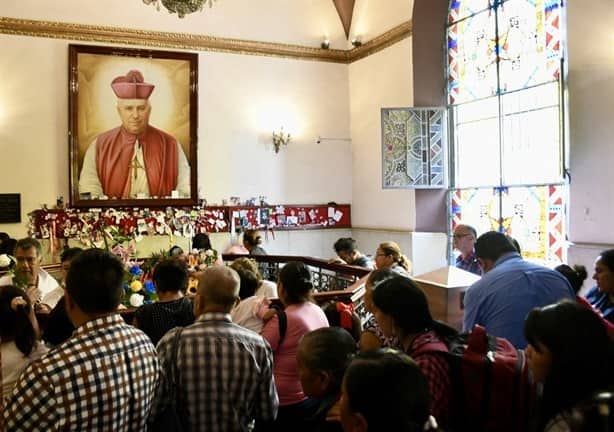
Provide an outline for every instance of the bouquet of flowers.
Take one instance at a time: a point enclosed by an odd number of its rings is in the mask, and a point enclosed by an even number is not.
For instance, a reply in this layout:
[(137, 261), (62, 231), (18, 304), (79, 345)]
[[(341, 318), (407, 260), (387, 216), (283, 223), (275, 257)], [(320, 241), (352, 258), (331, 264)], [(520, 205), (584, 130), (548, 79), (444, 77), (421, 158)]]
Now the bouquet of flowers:
[(202, 250), (194, 249), (187, 255), (188, 268), (191, 272), (198, 271), (204, 271), (206, 268), (215, 264), (218, 258), (218, 252), (213, 249)]
[(140, 263), (133, 261), (126, 263), (124, 275), (124, 292), (123, 305), (129, 307), (137, 307), (157, 301), (157, 295), (153, 281), (146, 277), (146, 274), (141, 267)]

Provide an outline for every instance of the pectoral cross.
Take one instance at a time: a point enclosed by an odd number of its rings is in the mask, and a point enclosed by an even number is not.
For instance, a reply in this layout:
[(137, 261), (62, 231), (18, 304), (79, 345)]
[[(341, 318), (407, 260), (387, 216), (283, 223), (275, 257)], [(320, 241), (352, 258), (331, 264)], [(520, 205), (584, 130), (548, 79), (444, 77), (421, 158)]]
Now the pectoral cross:
[(141, 164), (135, 155), (130, 164), (129, 163), (129, 168), (133, 170), (134, 176), (134, 180), (138, 179), (137, 178), (137, 170), (140, 169), (144, 169), (144, 166), (142, 165)]

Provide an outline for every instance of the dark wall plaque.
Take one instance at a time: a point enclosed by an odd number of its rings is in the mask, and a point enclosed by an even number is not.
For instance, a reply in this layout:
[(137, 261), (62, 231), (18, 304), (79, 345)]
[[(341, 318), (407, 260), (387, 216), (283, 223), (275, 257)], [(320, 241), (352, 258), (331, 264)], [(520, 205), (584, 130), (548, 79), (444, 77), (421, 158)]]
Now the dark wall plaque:
[(0, 223), (21, 223), (21, 213), (20, 194), (0, 194)]

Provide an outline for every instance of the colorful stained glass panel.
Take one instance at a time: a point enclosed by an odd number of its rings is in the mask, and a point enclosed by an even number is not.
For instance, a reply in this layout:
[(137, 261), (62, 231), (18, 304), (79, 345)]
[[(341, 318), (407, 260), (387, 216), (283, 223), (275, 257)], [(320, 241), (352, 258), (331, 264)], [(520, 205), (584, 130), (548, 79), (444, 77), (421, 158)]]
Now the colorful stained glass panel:
[(450, 3), (448, 21), (450, 24), (485, 10), (493, 6), (496, 0), (452, 0)]
[(450, 194), (451, 217), (451, 233), (458, 224), (468, 224), (477, 229), (479, 235), (492, 230), (506, 233), (518, 241), (521, 247), (523, 257), (549, 265), (556, 265), (567, 261), (566, 251), (567, 243), (565, 237), (566, 206), (565, 199), (567, 194), (565, 185), (548, 185), (544, 186), (503, 188), (467, 189), (452, 190)]
[(445, 149), (447, 145), (446, 118), (444, 109), (396, 108), (392, 109), (382, 109), (382, 122), (383, 188), (445, 187)]
[(509, 0), (497, 8), (499, 42), (500, 92), (507, 92), (557, 80), (559, 75), (561, 53), (560, 32), (560, 8), (558, 0)]
[(496, 51), (495, 14), (493, 10), (487, 10), (452, 25), (448, 27), (447, 41), (448, 45), (448, 91), (450, 104), (456, 104), (495, 95), (498, 88), (497, 80)]

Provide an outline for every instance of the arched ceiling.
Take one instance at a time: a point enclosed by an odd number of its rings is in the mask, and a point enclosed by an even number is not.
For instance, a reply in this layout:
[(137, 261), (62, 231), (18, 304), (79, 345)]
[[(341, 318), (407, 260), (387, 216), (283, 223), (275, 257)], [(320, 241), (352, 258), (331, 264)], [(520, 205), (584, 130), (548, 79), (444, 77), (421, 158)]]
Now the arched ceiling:
[[(191, 14), (182, 19), (168, 13), (163, 6), (159, 12), (154, 6), (144, 4), (142, 0), (60, 0), (50, 1), (30, 0), (1, 0), (0, 5), (0, 17), (106, 26), (145, 30), (194, 34), (236, 39), (291, 44), (317, 48), (326, 37), (330, 40), (330, 47), (334, 49), (351, 49), (349, 39), (358, 38), (364, 43), (411, 19), (414, 0), (217, 0), (210, 9), (207, 5), (203, 11)], [(337, 6), (347, 10), (354, 2), (351, 25), (347, 39)]]

